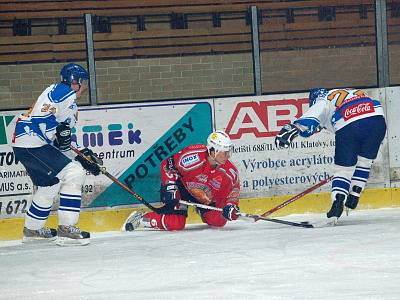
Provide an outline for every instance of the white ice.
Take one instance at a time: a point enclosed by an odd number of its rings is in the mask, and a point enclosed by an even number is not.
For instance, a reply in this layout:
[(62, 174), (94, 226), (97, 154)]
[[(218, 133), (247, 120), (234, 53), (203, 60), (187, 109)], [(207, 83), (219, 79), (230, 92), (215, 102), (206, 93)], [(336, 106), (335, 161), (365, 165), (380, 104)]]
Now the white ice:
[[(138, 231), (126, 233), (116, 232), (93, 234), (91, 245), (82, 247), (60, 247), (48, 244), (32, 245), (23, 245), (20, 241), (0, 242), (0, 299), (7, 299), (212, 299), (333, 299), (337, 300), (350, 299), (400, 299), (400, 209), (381, 209), (375, 210), (356, 211), (348, 217), (343, 217), (339, 226), (311, 229), (294, 227), (263, 221), (253, 223), (242, 221), (232, 222), (222, 229), (211, 229), (204, 225), (193, 225), (180, 232)], [(282, 219), (294, 221), (321, 221), (323, 214), (308, 215), (293, 215)]]

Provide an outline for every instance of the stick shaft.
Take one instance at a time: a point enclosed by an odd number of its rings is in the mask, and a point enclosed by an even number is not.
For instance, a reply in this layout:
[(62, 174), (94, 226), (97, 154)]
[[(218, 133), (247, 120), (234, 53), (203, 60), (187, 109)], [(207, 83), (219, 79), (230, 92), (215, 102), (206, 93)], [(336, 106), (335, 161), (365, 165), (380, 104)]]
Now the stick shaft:
[[(277, 223), (282, 224), (299, 227), (313, 228), (313, 225), (293, 222), (277, 219), (267, 218), (257, 215), (239, 212), (238, 214), (240, 217), (249, 218), (253, 219), (254, 221), (261, 220)], [(200, 208), (212, 210), (217, 211), (222, 211), (222, 209), (220, 208), (215, 207), (197, 203), (190, 202), (182, 200), (179, 201), (179, 202), (186, 205)]]
[(275, 207), (267, 211), (260, 215), (262, 217), (266, 217), (278, 210), (297, 200), (310, 193), (316, 189), (327, 183), (332, 180), (333, 176), (331, 176), (319, 182), (313, 186), (298, 194), (282, 203)]
[[(101, 167), (100, 169), (102, 174), (109, 178), (109, 179), (115, 183), (124, 190), (131, 194), (132, 195), (139, 201), (147, 207), (153, 211), (157, 212), (158, 214), (160, 211), (160, 209), (153, 206), (149, 203), (141, 196), (132, 190), (118, 179), (114, 176), (107, 172), (105, 168)], [(91, 160), (90, 160), (85, 156), (76, 148), (72, 146), (70, 146), (71, 150), (83, 158), (93, 163)]]

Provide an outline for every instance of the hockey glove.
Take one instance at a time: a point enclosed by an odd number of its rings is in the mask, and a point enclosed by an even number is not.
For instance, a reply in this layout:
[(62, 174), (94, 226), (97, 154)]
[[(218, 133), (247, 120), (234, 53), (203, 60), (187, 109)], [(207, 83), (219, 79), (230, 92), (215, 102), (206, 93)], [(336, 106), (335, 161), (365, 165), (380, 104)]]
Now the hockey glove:
[(288, 148), (291, 143), (298, 135), (300, 130), (294, 125), (292, 124), (286, 124), (280, 131), (276, 137), (275, 138), (275, 144), (277, 148)]
[(99, 165), (103, 165), (103, 163), (102, 159), (98, 157), (98, 155), (88, 148), (85, 148), (79, 151), (87, 158), (93, 162)]
[(78, 156), (75, 157), (75, 160), (79, 162), (85, 170), (89, 171), (92, 174), (96, 176), (100, 174), (101, 170), (99, 165), (96, 163), (92, 161), (78, 155)]
[(228, 205), (224, 206), (222, 213), (222, 216), (226, 219), (230, 221), (238, 219), (239, 215), (237, 214), (240, 213), (240, 210), (238, 206), (233, 204), (226, 204)]
[(69, 125), (65, 123), (61, 122), (56, 128), (56, 134), (55, 132), (56, 140), (54, 144), (60, 149), (58, 150), (62, 151), (62, 152), (70, 150), (71, 140), (71, 130)]
[(161, 202), (165, 204), (165, 206), (171, 209), (172, 209), (178, 204), (180, 196), (179, 195), (179, 191), (178, 186), (174, 183), (169, 183), (161, 187)]

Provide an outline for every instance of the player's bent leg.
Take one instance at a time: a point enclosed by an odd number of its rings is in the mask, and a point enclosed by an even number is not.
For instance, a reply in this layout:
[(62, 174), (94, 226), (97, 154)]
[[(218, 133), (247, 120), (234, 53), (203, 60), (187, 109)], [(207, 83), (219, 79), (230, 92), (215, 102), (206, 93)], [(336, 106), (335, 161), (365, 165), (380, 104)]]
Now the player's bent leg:
[(52, 205), (54, 199), (57, 195), (60, 187), (59, 183), (51, 186), (44, 187), (40, 186), (34, 191), (32, 201), (30, 206), (28, 210), (25, 215), (25, 223), (23, 231), (23, 236), (22, 243), (41, 241), (52, 241), (56, 239), (57, 233), (55, 229), (45, 227), (45, 224), (51, 211)]
[(343, 166), (335, 165), (334, 174), (333, 181), (332, 179), (331, 198), (332, 204), (331, 208), (327, 213), (327, 217), (330, 218), (334, 217), (338, 219), (342, 214), (345, 200), (349, 192), (350, 185), (351, 179), (353, 173), (354, 167), (347, 167)]
[(227, 220), (223, 217), (221, 212), (219, 211), (206, 211), (201, 214), (202, 220), (202, 221), (210, 226), (215, 227), (224, 227), (227, 222)]
[(124, 231), (130, 231), (135, 230), (141, 228), (148, 228), (171, 231), (183, 230), (185, 226), (186, 222), (186, 215), (178, 214), (160, 214), (153, 212), (149, 212), (145, 213), (140, 211), (135, 211), (128, 217), (122, 229)]
[(373, 163), (373, 160), (364, 157), (358, 156), (358, 161), (353, 175), (351, 179), (350, 189), (349, 194), (345, 202), (345, 206), (350, 209), (354, 209), (358, 206), (359, 198), (361, 193), (364, 189), (367, 181), (369, 177), (371, 167)]
[(61, 180), (60, 197), (60, 204), (58, 212), (58, 236), (56, 244), (61, 246), (74, 245), (86, 245), (90, 243), (90, 232), (82, 231), (75, 225), (78, 223), (81, 203), (81, 190), (85, 177), (85, 171), (80, 165), (74, 162), (70, 162), (57, 176)]

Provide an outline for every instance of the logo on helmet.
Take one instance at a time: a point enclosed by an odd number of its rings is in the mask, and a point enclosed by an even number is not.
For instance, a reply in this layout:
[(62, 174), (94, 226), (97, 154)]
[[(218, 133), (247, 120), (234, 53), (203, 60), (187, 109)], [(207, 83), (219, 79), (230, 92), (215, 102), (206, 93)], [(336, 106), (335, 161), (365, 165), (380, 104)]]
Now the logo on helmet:
[(216, 131), (212, 133), (208, 136), (207, 143), (207, 147), (209, 151), (213, 149), (213, 150), (218, 151), (230, 151), (233, 145), (232, 144), (230, 137), (223, 131)]

